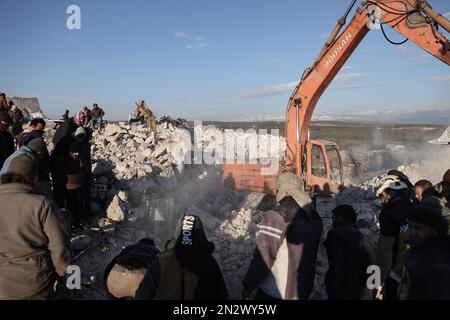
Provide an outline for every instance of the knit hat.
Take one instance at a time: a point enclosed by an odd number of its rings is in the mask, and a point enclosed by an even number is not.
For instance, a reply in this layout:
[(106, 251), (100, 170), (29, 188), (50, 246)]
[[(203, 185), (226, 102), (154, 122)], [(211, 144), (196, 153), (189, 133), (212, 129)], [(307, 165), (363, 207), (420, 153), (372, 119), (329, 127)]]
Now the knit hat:
[(36, 161), (32, 158), (31, 157), (24, 154), (21, 154), (11, 160), (8, 167), (6, 171), (6, 174), (19, 174), (25, 176), (36, 176), (38, 173), (38, 165)]
[(409, 212), (408, 217), (408, 221), (419, 223), (430, 227), (436, 230), (441, 234), (447, 234), (449, 230), (450, 210), (444, 206), (441, 200), (437, 197), (428, 197), (418, 206), (414, 208)]
[(194, 248), (199, 249), (208, 253), (212, 253), (214, 251), (214, 247), (213, 243), (208, 241), (205, 233), (203, 227), (203, 225), (199, 217), (194, 215), (183, 215), (179, 220), (176, 227), (175, 233), (173, 238), (166, 243), (166, 249), (168, 250), (176, 248)]
[(76, 140), (80, 141), (84, 140), (87, 136), (87, 133), (84, 127), (78, 127), (72, 134), (73, 138)]
[(77, 142), (72, 143), (69, 147), (69, 152), (74, 153), (80, 153), (82, 150), (82, 143), (77, 141)]
[(27, 144), (29, 148), (38, 154), (43, 154), (47, 152), (48, 152), (45, 142), (41, 139), (40, 138), (36, 138), (32, 140)]
[(284, 198), (290, 196), (294, 199), (299, 206), (309, 214), (311, 214), (313, 210), (312, 201), (310, 197), (304, 190), (304, 184), (302, 180), (298, 176), (293, 173), (283, 173), (277, 177), (276, 182), (276, 187), (277, 191), (276, 198), (276, 202), (278, 203)]

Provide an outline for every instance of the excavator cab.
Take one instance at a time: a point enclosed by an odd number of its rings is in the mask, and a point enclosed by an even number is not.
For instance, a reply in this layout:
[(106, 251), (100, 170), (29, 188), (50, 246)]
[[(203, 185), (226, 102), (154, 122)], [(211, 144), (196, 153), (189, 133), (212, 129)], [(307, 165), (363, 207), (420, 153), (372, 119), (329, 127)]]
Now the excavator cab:
[(343, 181), (343, 168), (342, 161), (337, 144), (329, 141), (317, 140), (312, 140), (307, 142), (306, 147), (306, 161), (303, 165), (304, 172), (303, 173), (306, 178), (306, 187), (307, 191), (317, 193), (334, 193), (340, 191)]

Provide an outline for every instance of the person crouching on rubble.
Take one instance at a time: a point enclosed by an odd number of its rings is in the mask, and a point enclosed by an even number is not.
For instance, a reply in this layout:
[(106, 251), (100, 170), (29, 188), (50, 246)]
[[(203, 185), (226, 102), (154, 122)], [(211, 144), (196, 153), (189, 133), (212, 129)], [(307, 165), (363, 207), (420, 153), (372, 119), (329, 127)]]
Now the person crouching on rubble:
[(202, 223), (199, 217), (194, 215), (184, 215), (177, 223), (175, 234), (173, 238), (166, 243), (166, 250), (159, 254), (157, 258), (152, 262), (136, 293), (136, 299), (141, 300), (222, 300), (227, 299), (228, 291), (219, 267), (212, 254), (215, 248), (213, 243), (208, 241), (205, 234)]
[(408, 299), (413, 300), (450, 300), (450, 239), (449, 230), (450, 210), (444, 207), (442, 201), (436, 197), (429, 197), (422, 202), (419, 206), (415, 208), (408, 214), (409, 236), (409, 243), (411, 247), (406, 258), (406, 269), (408, 289)]
[(0, 196), (1, 209), (0, 220), (0, 232), (2, 240), (0, 242), (0, 299), (51, 299), (54, 295), (54, 285), (56, 280), (61, 280), (71, 262), (71, 253), (68, 246), (70, 230), (65, 220), (55, 203), (46, 197), (35, 193), (34, 186), (38, 177), (38, 166), (34, 159), (22, 153), (11, 160), (5, 173), (1, 175)]
[(85, 207), (84, 202), (83, 188), (84, 182), (84, 175), (80, 161), (81, 161), (80, 157), (83, 147), (82, 142), (74, 142), (69, 147), (68, 153), (60, 159), (56, 165), (55, 170), (54, 181), (55, 189), (60, 188), (64, 191), (63, 195), (64, 195), (63, 199), (58, 199), (60, 207), (63, 207), (69, 209), (72, 216), (72, 224), (76, 227), (80, 225), (81, 217)]
[(304, 192), (303, 181), (293, 173), (283, 173), (276, 179), (277, 196), (276, 194), (277, 207), (273, 210), (266, 212), (258, 226), (258, 230), (256, 234), (256, 246), (253, 257), (243, 283), (242, 297), (247, 300), (255, 289), (257, 290), (255, 300), (273, 300), (277, 299), (296, 300), (304, 300), (308, 299), (312, 291), (315, 275), (315, 264), (323, 226), (321, 219), (313, 207), (312, 199)]
[(398, 300), (398, 295), (397, 290), (401, 282), (404, 268), (404, 261), (407, 250), (406, 242), (407, 236), (407, 223), (406, 218), (413, 205), (411, 201), (408, 186), (396, 176), (389, 175), (382, 179), (376, 193), (380, 200), (382, 207), (379, 217), (380, 229), (380, 235), (378, 244), (379, 260), (381, 272), (382, 292), (384, 300)]

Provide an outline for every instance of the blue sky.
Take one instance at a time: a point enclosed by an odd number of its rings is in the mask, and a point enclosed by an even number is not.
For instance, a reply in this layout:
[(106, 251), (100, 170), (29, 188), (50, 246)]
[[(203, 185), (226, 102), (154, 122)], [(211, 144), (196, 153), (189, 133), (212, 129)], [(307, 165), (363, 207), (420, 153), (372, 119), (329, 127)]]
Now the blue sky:
[[(4, 45), (0, 51), (0, 90), (14, 96), (37, 96), (45, 112), (52, 117), (60, 116), (68, 106), (72, 113), (96, 101), (104, 108), (110, 119), (125, 119), (137, 100), (144, 99), (148, 101), (156, 113), (199, 120), (242, 120), (282, 118), (291, 88), (306, 67), (311, 64), (326, 39), (324, 35), (329, 32), (350, 1), (320, 0), (313, 1), (275, 0), (218, 1), (214, 0), (121, 0), (47, 1), (1, 0), (0, 36)], [(387, 43), (379, 30), (373, 30), (365, 39), (317, 105), (316, 116), (325, 118), (341, 114), (359, 114), (395, 111), (395, 116), (401, 116), (402, 110), (450, 110), (450, 69), (443, 63), (409, 42), (400, 47)], [(66, 9), (71, 3), (81, 7), (81, 30), (67, 30), (66, 25)], [(446, 0), (429, 0), (434, 9), (450, 17), (450, 2)], [(396, 41), (403, 39), (390, 29), (389, 35)]]

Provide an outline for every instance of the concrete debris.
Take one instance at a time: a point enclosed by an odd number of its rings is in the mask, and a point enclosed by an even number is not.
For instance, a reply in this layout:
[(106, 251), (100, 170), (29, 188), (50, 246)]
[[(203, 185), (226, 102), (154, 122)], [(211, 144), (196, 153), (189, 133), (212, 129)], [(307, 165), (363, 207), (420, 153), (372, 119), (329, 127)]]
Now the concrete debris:
[(125, 208), (125, 207), (122, 200), (120, 199), (118, 195), (116, 195), (108, 207), (107, 212), (107, 217), (113, 221), (122, 221), (124, 220), (126, 215)]
[[(192, 148), (194, 127), (184, 119), (158, 118), (157, 134), (150, 132), (147, 126), (136, 123), (109, 123), (103, 131), (96, 131), (91, 142), (92, 147), (94, 186), (93, 198), (95, 211), (106, 208), (104, 215), (96, 217), (103, 241), (92, 251), (79, 258), (77, 263), (83, 271), (83, 281), (88, 282), (92, 275), (100, 279), (104, 268), (124, 247), (138, 241), (144, 237), (152, 238), (160, 249), (164, 248), (165, 242), (172, 237), (177, 220), (184, 214), (198, 215), (203, 222), (207, 236), (216, 245), (215, 256), (222, 271), (232, 299), (240, 299), (242, 280), (248, 268), (255, 246), (255, 233), (265, 211), (258, 209), (264, 200), (262, 194), (227, 189), (223, 189), (221, 183), (221, 163), (217, 160), (223, 157), (227, 139), (235, 142), (234, 155), (236, 159), (249, 142), (256, 137), (255, 133), (226, 132), (213, 125), (204, 126), (196, 140), (196, 148)], [(380, 209), (374, 190), (380, 180), (381, 176), (354, 185), (349, 179), (345, 191), (330, 198), (316, 199), (317, 208), (324, 222), (323, 241), (331, 225), (331, 210), (338, 204), (350, 204), (357, 210), (357, 226), (375, 245), (378, 238), (378, 216)], [(316, 278), (311, 299), (326, 299), (324, 277), (328, 269), (328, 264), (325, 249), (321, 244), (316, 265)], [(74, 299), (105, 299), (105, 289), (96, 282), (86, 286), (85, 290), (72, 293)], [(434, 167), (427, 163), (407, 165), (398, 169), (409, 175), (413, 183), (420, 178), (430, 177), (423, 167)], [(282, 137), (266, 135), (272, 139), (269, 149), (282, 158), (286, 144)], [(201, 160), (203, 164), (195, 164), (194, 160)], [(211, 159), (209, 165), (203, 163)], [(198, 150), (205, 150), (202, 155)]]

